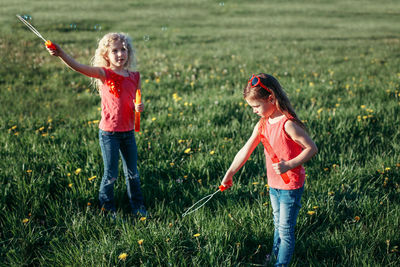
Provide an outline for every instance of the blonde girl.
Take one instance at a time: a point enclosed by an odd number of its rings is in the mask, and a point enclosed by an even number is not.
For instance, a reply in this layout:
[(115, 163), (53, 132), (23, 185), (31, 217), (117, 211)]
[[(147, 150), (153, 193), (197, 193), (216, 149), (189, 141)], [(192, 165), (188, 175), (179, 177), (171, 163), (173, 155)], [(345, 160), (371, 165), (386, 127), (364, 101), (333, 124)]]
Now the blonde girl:
[(227, 187), (232, 186), (233, 175), (243, 166), (259, 143), (263, 142), (266, 162), (268, 184), (270, 189), (270, 196), (275, 228), (273, 246), (271, 256), (277, 266), (288, 266), (294, 251), (295, 240), (294, 231), (298, 213), (301, 206), (300, 202), (304, 187), (305, 173), (302, 165), (313, 157), (317, 152), (317, 147), (306, 132), (303, 123), (299, 120), (279, 82), (271, 75), (261, 73), (256, 75), (252, 75), (244, 89), (244, 98), (253, 110), (261, 119), (255, 126), (252, 134), (246, 143), (236, 155), (224, 177), (221, 184)]
[(99, 126), (99, 137), (104, 163), (104, 171), (99, 192), (99, 199), (102, 210), (110, 211), (113, 217), (116, 211), (114, 200), (114, 184), (118, 176), (118, 168), (119, 156), (121, 154), (128, 196), (133, 215), (147, 216), (140, 185), (139, 173), (137, 169), (137, 148), (134, 133), (134, 111), (141, 113), (144, 109), (143, 104), (134, 104), (136, 91), (140, 86), (140, 74), (129, 70), (134, 61), (134, 52), (131, 39), (125, 33), (108, 33), (100, 40), (93, 59), (93, 66), (84, 65), (75, 60), (58, 45), (54, 44), (55, 48), (47, 48), (50, 54), (58, 57), (70, 68), (86, 76), (93, 78), (101, 96), (101, 120)]

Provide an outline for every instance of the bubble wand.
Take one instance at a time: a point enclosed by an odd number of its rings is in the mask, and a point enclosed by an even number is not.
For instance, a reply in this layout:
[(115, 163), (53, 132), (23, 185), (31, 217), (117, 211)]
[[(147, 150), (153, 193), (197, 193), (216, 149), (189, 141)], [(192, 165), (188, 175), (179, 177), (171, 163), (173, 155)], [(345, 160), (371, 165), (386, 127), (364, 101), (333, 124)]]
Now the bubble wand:
[[(223, 192), (225, 190), (229, 188), (222, 185), (220, 185), (218, 190), (215, 192), (204, 197), (198, 201), (186, 210), (182, 215), (182, 217), (184, 217), (196, 211), (205, 205), (213, 196), (219, 192)], [(195, 206), (198, 205), (197, 207)]]
[(56, 48), (53, 43), (49, 40), (47, 40), (41, 35), (39, 31), (34, 28), (31, 24), (22, 17), (20, 15), (16, 15), (18, 19), (26, 25), (31, 31), (45, 42), (45, 45), (47, 48), (56, 49)]
[[(140, 112), (135, 112), (135, 131), (138, 132), (140, 131)], [(136, 94), (135, 103), (137, 104), (141, 104), (141, 90), (139, 89), (136, 90)]]

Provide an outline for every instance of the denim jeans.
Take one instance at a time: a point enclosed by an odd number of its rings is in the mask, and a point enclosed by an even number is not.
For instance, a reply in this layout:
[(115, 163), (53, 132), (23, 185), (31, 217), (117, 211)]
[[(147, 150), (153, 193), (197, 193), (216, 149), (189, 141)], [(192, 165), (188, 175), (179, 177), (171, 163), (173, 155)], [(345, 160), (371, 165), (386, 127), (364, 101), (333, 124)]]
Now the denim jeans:
[(99, 197), (100, 205), (106, 210), (114, 212), (116, 211), (114, 200), (114, 184), (118, 176), (118, 171), (119, 155), (121, 155), (123, 165), (123, 169), (126, 182), (127, 193), (132, 211), (139, 209), (143, 204), (143, 197), (140, 186), (140, 180), (137, 165), (137, 148), (134, 133), (134, 131), (122, 132), (108, 132), (100, 129), (99, 132), (99, 138), (104, 164), (104, 172), (101, 183), (99, 193)]
[(288, 266), (293, 255), (295, 244), (295, 227), (298, 213), (301, 207), (301, 197), (305, 187), (293, 190), (285, 190), (270, 188), (270, 194), (271, 204), (273, 211), (274, 225), (275, 229), (273, 246), (271, 255), (276, 258), (275, 266)]

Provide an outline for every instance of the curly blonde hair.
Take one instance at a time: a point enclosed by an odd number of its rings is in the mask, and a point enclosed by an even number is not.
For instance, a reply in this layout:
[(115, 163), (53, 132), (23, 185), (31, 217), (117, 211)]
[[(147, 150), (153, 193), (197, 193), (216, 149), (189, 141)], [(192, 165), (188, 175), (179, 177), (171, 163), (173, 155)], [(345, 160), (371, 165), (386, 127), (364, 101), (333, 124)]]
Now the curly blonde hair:
[[(92, 59), (92, 66), (99, 67), (109, 67), (110, 63), (106, 56), (109, 48), (113, 42), (120, 41), (124, 45), (128, 52), (128, 58), (124, 65), (124, 67), (128, 69), (132, 69), (136, 67), (135, 51), (133, 47), (132, 40), (126, 33), (115, 33), (111, 32), (113, 33), (108, 33), (99, 40), (98, 46)], [(97, 79), (93, 82), (98, 90), (99, 86), (103, 83)]]

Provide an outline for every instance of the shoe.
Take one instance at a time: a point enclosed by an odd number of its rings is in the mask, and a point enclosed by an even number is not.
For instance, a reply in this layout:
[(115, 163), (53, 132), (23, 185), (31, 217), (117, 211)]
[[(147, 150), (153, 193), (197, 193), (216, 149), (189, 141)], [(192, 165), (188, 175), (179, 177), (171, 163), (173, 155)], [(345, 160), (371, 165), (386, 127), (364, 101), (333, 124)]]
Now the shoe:
[(133, 209), (132, 213), (134, 214), (132, 215), (143, 217), (147, 217), (148, 215), (148, 211), (147, 213), (146, 209), (144, 205), (142, 205), (138, 208)]

